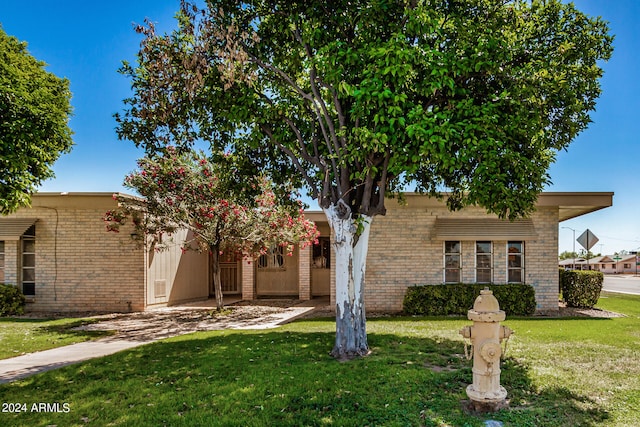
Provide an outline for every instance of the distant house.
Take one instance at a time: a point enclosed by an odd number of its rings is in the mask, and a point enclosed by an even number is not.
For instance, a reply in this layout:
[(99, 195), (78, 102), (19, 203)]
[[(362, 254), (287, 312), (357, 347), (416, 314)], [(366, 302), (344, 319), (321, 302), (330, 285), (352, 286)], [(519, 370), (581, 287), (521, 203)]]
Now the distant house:
[(636, 262), (638, 262), (636, 254), (628, 254), (624, 255), (608, 255), (596, 257), (587, 260), (583, 258), (576, 258), (575, 263), (573, 259), (566, 259), (559, 262), (559, 267), (567, 269), (590, 270), (600, 271), (606, 274), (634, 274), (638, 272)]
[[(132, 226), (124, 225), (119, 233), (107, 233), (102, 218), (104, 213), (117, 205), (109, 193), (41, 193), (33, 196), (32, 206), (0, 219), (0, 281), (19, 286), (28, 297), (28, 310), (35, 311), (133, 311), (208, 298), (213, 294), (208, 253), (182, 252), (178, 243), (166, 251), (156, 252), (135, 244)], [(457, 283), (529, 283), (535, 288), (538, 310), (558, 310), (558, 276), (557, 271), (558, 223), (612, 205), (612, 193), (542, 193), (539, 197), (536, 211), (530, 218), (511, 222), (501, 220), (479, 208), (469, 207), (457, 212), (449, 212), (444, 202), (415, 194), (407, 194), (405, 206), (389, 199), (387, 216), (375, 218), (372, 224), (366, 279), (365, 302), (368, 311), (400, 312), (407, 287), (418, 284)], [(323, 212), (307, 212), (305, 216), (316, 222), (321, 234), (317, 245), (295, 250), (292, 256), (285, 256), (277, 249), (254, 260), (240, 259), (226, 254), (222, 264), (223, 293), (249, 300), (266, 297), (292, 297), (304, 300), (324, 296), (335, 302), (334, 262), (330, 230)], [(186, 236), (178, 233), (173, 238), (177, 243)]]

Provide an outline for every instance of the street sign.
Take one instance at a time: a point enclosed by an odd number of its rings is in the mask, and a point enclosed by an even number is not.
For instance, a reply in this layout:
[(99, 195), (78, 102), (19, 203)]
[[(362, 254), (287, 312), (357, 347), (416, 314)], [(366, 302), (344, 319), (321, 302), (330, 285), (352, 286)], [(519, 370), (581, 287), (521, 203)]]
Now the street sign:
[(588, 251), (600, 240), (588, 229), (580, 235), (576, 240), (580, 245)]

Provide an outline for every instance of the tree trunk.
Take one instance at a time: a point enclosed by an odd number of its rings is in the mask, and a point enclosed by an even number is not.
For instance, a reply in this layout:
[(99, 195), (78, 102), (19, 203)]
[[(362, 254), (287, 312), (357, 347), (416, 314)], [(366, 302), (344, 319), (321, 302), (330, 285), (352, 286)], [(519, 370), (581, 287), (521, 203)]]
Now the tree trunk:
[(216, 307), (218, 311), (222, 310), (224, 305), (223, 300), (222, 290), (220, 274), (219, 247), (215, 246), (210, 246), (211, 254), (211, 272), (213, 280), (214, 289), (214, 293), (216, 301)]
[(358, 222), (350, 217), (340, 219), (336, 206), (332, 205), (324, 210), (334, 234), (333, 245), (335, 252), (336, 296), (336, 334), (335, 345), (331, 353), (332, 356), (340, 360), (346, 360), (369, 354), (366, 331), (366, 322), (364, 300), (365, 275), (371, 217), (362, 216), (360, 220), (360, 230), (358, 230)]

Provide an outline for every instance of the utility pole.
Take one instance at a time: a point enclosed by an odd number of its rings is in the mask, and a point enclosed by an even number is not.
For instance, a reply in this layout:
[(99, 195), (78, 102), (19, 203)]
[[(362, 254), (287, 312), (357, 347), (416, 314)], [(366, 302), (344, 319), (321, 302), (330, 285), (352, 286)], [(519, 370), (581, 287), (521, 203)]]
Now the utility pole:
[(567, 226), (560, 228), (572, 230), (573, 232), (573, 264), (572, 269), (575, 270), (576, 268), (576, 261), (575, 254), (576, 256), (575, 245), (576, 240), (575, 236), (576, 230), (570, 227), (565, 227)]

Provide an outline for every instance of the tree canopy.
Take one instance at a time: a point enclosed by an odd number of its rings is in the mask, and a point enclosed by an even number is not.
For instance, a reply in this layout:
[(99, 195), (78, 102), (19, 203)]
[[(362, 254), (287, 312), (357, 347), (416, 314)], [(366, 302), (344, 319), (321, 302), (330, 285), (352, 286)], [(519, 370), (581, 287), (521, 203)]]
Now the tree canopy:
[(0, 214), (7, 214), (30, 203), (30, 196), (43, 181), (54, 176), (52, 166), (61, 154), (69, 152), (73, 144), (68, 120), (71, 113), (69, 81), (46, 71), (44, 63), (36, 59), (28, 53), (26, 43), (6, 34), (0, 26)]
[(343, 202), (354, 215), (384, 213), (384, 195), (411, 186), (435, 195), (445, 189), (451, 192), (448, 202), (453, 209), (476, 203), (499, 215), (513, 218), (531, 211), (538, 194), (549, 181), (547, 170), (558, 150), (564, 149), (587, 124), (600, 91), (598, 80), (602, 73), (597, 61), (610, 57), (612, 38), (604, 21), (585, 16), (572, 5), (556, 1), (496, 1), (480, 0), (290, 2), (257, 0), (243, 2), (210, 0), (203, 10), (184, 2), (176, 33), (157, 36), (152, 26), (139, 28), (145, 35), (137, 68), (125, 67), (124, 72), (133, 78), (135, 94), (120, 121), (119, 133), (152, 151), (167, 138), (187, 144), (197, 138), (258, 148), (275, 147), (287, 156), (322, 207)]

